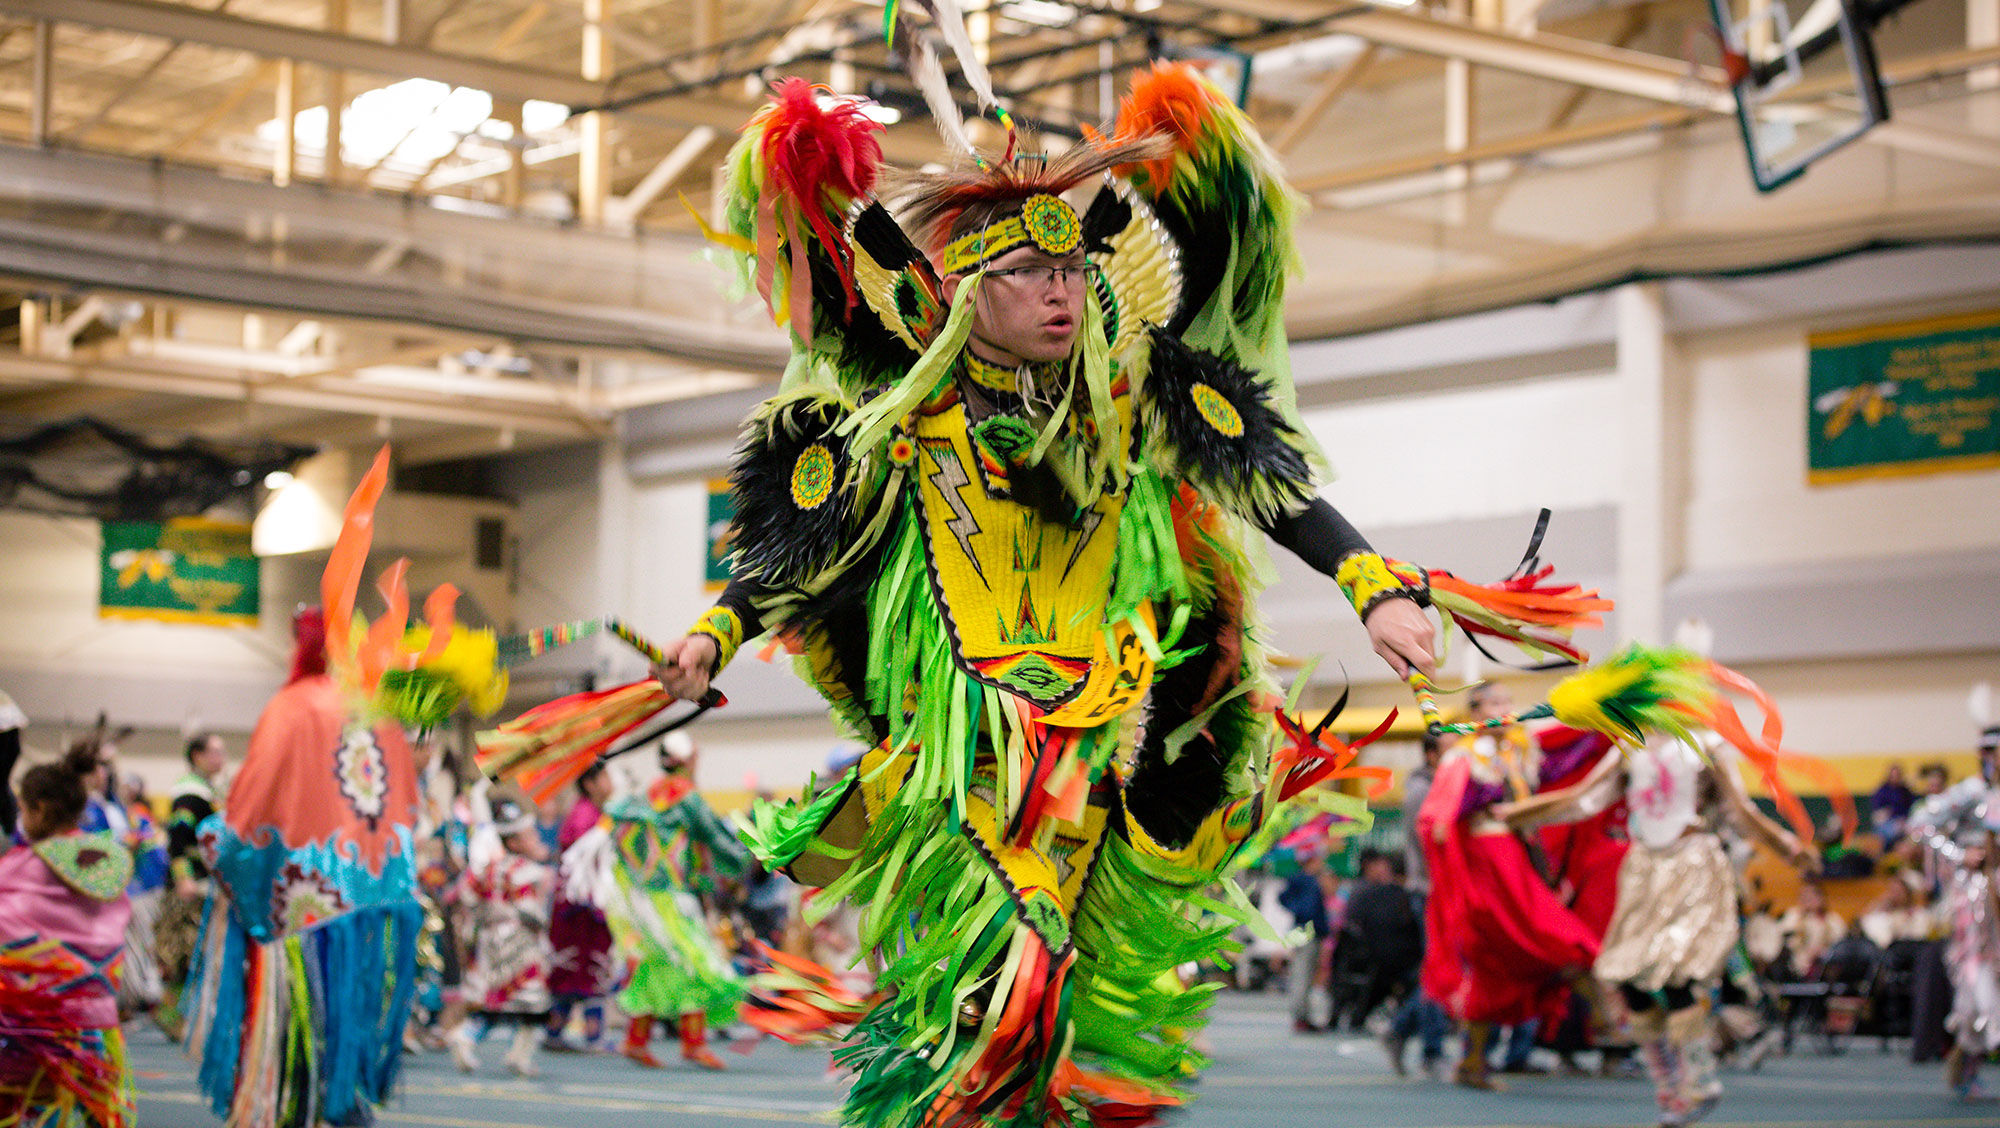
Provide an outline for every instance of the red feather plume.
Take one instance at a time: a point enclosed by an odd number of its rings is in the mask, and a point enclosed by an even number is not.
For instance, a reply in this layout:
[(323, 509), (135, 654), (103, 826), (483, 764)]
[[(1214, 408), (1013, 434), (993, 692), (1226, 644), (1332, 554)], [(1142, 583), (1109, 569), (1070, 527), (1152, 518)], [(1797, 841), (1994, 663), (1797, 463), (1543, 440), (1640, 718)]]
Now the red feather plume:
[[(851, 254), (837, 225), (846, 205), (872, 192), (883, 157), (877, 135), (885, 126), (865, 115), (860, 104), (850, 99), (829, 99), (823, 104), (819, 95), (828, 89), (794, 77), (774, 83), (774, 99), (755, 115), (749, 127), (760, 131), (760, 154), (767, 171), (766, 196), (775, 187), (801, 215), (833, 259), (840, 274), (851, 309), (856, 299)], [(803, 265), (802, 249), (794, 247), (794, 271)]]

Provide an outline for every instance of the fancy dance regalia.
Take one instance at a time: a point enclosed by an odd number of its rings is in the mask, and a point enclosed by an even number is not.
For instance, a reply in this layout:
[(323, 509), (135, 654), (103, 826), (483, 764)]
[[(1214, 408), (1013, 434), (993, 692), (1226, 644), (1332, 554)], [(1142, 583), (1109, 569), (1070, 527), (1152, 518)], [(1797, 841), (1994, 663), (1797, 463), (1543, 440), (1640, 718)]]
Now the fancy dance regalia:
[[(170, 879), (163, 890), (153, 937), (161, 979), (161, 999), (154, 1016), (171, 1038), (178, 1039), (182, 1030), (181, 996), (201, 929), (209, 882), (208, 868), (201, 855), (198, 828), (217, 811), (218, 798), (210, 780), (191, 767), (170, 790), (170, 809), (166, 829)], [(323, 665), (323, 644), (302, 647)], [(183, 881), (195, 883), (196, 895), (184, 897), (180, 894)]]
[(1980, 740), (1980, 773), (1922, 801), (1911, 814), (1906, 832), (1926, 849), (1944, 884), (1941, 914), (1952, 930), (1946, 949), (1947, 972), (1953, 986), (1952, 1007), (1945, 1025), (1955, 1041), (1949, 1057), (1949, 1082), (1963, 1099), (1987, 1098), (1977, 1076), (1983, 1058), (2000, 1050), (2000, 884), (1994, 873), (2000, 866), (2000, 726), (1985, 728)]
[(1581, 781), (1537, 797), (1525, 821), (1566, 823), (1621, 815), (1631, 845), (1616, 868), (1616, 902), (1594, 971), (1597, 980), (1620, 991), (1631, 1016), (1630, 1029), (1653, 1083), (1662, 1126), (1690, 1123), (1706, 1115), (1723, 1093), (1711, 1045), (1706, 1000), (1718, 985), (1740, 933), (1736, 875), (1720, 833), (1725, 823), (1733, 824), (1782, 857), (1796, 861), (1806, 852), (1799, 840), (1759, 812), (1741, 788), (1739, 758), (1709, 732), (1700, 747), (1682, 735), (1654, 732), (1640, 745), (1599, 761)]
[[(561, 870), (551, 917), (548, 939), (553, 953), (548, 985), (558, 1011), (551, 1018), (551, 1041), (560, 1040), (570, 1006), (581, 1004), (601, 1032), (603, 998), (614, 988), (613, 939), (603, 911), (588, 901), (581, 901), (567, 896), (567, 870)], [(558, 831), (557, 848), (565, 854), (601, 822), (603, 812), (590, 797), (580, 794)]]
[[(1418, 820), (1436, 883), (1428, 919), (1424, 987), (1472, 1023), (1473, 1040), (1459, 1080), (1484, 1085), (1483, 1038), (1491, 1024), (1531, 1018), (1533, 996), (1566, 985), (1593, 995), (1600, 979), (1622, 988), (1656, 1083), (1664, 1125), (1686, 1123), (1706, 1112), (1720, 1091), (1694, 1026), (1706, 1018), (1696, 1004), (1695, 986), (1714, 982), (1735, 935), (1734, 885), (1699, 786), (1704, 779), (1767, 846), (1798, 857), (1800, 842), (1757, 813), (1737, 787), (1737, 759), (1708, 751), (1697, 731), (1717, 735), (1754, 767), (1781, 812), (1806, 839), (1813, 828), (1802, 804), (1780, 778), (1781, 769), (1815, 775), (1851, 834), (1855, 811), (1829, 764), (1782, 748), (1783, 722), (1770, 698), (1748, 679), (1687, 649), (1632, 647), (1557, 684), (1546, 702), (1520, 714), (1432, 727), (1481, 739), (1447, 756)], [(1625, 816), (1636, 842), (1618, 864), (1615, 908), (1601, 945), (1592, 924), (1556, 898), (1532, 848), (1534, 828), (1550, 822), (1605, 819), (1621, 794), (1631, 803)], [(1560, 723), (1541, 731), (1547, 745), (1539, 759), (1520, 722), (1546, 716)], [(1538, 789), (1535, 778), (1563, 779), (1608, 747), (1615, 748), (1569, 786)], [(1747, 696), (1764, 716), (1757, 733), (1747, 727), (1728, 695)], [(1594, 979), (1577, 962), (1587, 953), (1595, 959)]]
[(131, 914), (126, 889), (133, 867), (131, 856), (111, 833), (71, 831), (12, 848), (0, 857), (0, 1124), (58, 1128), (122, 1128), (133, 1123), (129, 1076), (116, 998), (126, 931)]
[(459, 1069), (470, 1074), (480, 1068), (475, 1047), (492, 1024), (508, 1024), (514, 1027), (505, 1060), (510, 1073), (529, 1078), (540, 1074), (535, 1062), (552, 1002), (548, 980), (553, 956), (548, 933), (557, 875), (541, 847), (535, 809), (509, 796), (494, 800), (468, 848), (469, 864), (455, 892), (471, 944), (463, 978), (463, 996), (473, 1014), (448, 1036)]
[(388, 610), (371, 625), (355, 612), (355, 597), (372, 533), (372, 509), (387, 481), (386, 447), (353, 495), (321, 585), (326, 609), (301, 612), (292, 678), (262, 711), (221, 813), (206, 819), (198, 834), (214, 884), (185, 994), (187, 1048), (200, 1062), (199, 1080), (216, 1114), (234, 1128), (366, 1121), (397, 1075), (407, 1014), (416, 988), (416, 949), (423, 914), (414, 895), (416, 772), (402, 726), (434, 727), (470, 696), (490, 712), (505, 689), (494, 673), (492, 636), (455, 627), (450, 613), (455, 590), (442, 585), (425, 606), (427, 625), (406, 632), (407, 604), (399, 561), (381, 581)]
[(1474, 1043), (1459, 1078), (1474, 1085), (1483, 1081), (1481, 1044), (1493, 1025), (1508, 1025), (1545, 1015), (1598, 956), (1601, 935), (1552, 886), (1548, 852), (1540, 837), (1520, 834), (1494, 813), (1495, 805), (1535, 795), (1544, 776), (1561, 779), (1607, 751), (1610, 742), (1564, 731), (1550, 736), (1562, 753), (1547, 755), (1537, 737), (1518, 723), (1464, 739), (1445, 752), (1417, 823), (1434, 886), (1426, 907), (1426, 948), (1422, 971), (1423, 991), (1473, 1028)]
[(695, 790), (683, 763), (668, 762), (668, 773), (651, 784), (643, 796), (623, 796), (608, 803), (600, 829), (586, 836), (564, 857), (565, 867), (590, 884), (587, 890), (572, 888), (605, 910), (620, 956), (632, 966), (629, 982), (617, 997), (618, 1007), (632, 1018), (623, 1052), (643, 1065), (659, 1066), (646, 1047), (656, 1018), (677, 1022), (684, 1058), (709, 1069), (722, 1069), (722, 1064), (707, 1047), (706, 1027), (733, 1021), (744, 995), (744, 985), (710, 930), (701, 898), (715, 895), (717, 877), (739, 877), (747, 867), (748, 852)]
[[(1395, 575), (1317, 494), (1320, 456), (1294, 407), (1281, 313), (1294, 202), (1244, 116), (1192, 71), (1164, 66), (1139, 78), (1111, 141), (907, 179), (900, 191), (874, 197), (879, 151), (860, 108), (787, 80), (730, 157), (726, 243), (794, 336), (785, 388), (752, 416), (734, 469), (736, 579), (693, 629), (717, 640), (720, 668), (746, 639), (776, 630), (867, 755), (803, 806), (758, 805), (748, 839), (764, 863), (861, 906), (862, 945), (880, 967), (879, 994), (835, 1056), (855, 1076), (843, 1119), (859, 1126), (1125, 1123), (1178, 1100), (1171, 1086), (1202, 1064), (1188, 1038), (1204, 1022), (1207, 990), (1183, 990), (1172, 969), (1221, 950), (1242, 911), (1204, 896), (1291, 778), (1270, 768), (1272, 688), (1251, 622), (1268, 534), (1338, 581), (1364, 614), (1383, 598), (1424, 596), (1421, 580)], [(1030, 246), (1053, 258), (1089, 254), (1066, 281), (1085, 286), (1077, 341), (1067, 360), (1002, 370), (968, 351), (976, 300), (993, 259)], [(1062, 194), (1098, 185), (1080, 216)]]

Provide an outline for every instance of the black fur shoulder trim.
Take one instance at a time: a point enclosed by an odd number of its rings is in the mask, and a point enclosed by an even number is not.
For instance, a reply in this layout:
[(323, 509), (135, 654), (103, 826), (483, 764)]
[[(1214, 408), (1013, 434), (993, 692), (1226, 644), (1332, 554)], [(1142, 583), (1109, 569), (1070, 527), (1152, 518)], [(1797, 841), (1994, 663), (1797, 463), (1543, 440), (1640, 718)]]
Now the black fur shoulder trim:
[(837, 559), (847, 540), (855, 493), (854, 470), (845, 439), (835, 432), (850, 409), (835, 397), (806, 395), (769, 405), (752, 418), (736, 456), (730, 484), (735, 506), (736, 573), (770, 588), (789, 588), (804, 584)]
[(1170, 332), (1156, 327), (1151, 332), (1151, 363), (1140, 390), (1159, 470), (1184, 478), (1237, 513), (1265, 527), (1308, 502), (1316, 490), (1315, 474), (1305, 451), (1305, 440), (1269, 402), (1270, 393), (1254, 372), (1229, 359), (1190, 347)]

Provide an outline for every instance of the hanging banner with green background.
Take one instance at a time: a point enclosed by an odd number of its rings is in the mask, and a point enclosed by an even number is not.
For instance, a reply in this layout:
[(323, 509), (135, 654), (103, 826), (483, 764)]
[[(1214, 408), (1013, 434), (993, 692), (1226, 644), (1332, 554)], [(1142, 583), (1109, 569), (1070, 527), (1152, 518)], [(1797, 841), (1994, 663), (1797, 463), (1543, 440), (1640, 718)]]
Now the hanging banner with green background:
[(1889, 325), (1810, 336), (1808, 427), (1809, 482), (1822, 485), (1871, 477), (2000, 467), (2000, 311)]
[(735, 513), (728, 481), (719, 479), (708, 482), (707, 516), (705, 546), (705, 588), (710, 591), (721, 591), (731, 579), (728, 557), (733, 548), (734, 521)]
[(103, 522), (100, 576), (100, 617), (233, 626), (256, 625), (260, 612), (260, 561), (251, 551), (251, 525), (190, 517), (169, 519), (165, 522)]

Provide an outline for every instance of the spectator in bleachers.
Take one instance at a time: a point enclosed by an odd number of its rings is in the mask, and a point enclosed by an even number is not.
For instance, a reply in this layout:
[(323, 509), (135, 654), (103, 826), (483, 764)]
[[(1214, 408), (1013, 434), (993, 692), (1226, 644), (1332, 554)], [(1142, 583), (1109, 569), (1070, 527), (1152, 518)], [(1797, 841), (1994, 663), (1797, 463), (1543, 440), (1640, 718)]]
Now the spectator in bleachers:
[(1922, 940), (1930, 938), (1936, 930), (1935, 917), (1928, 909), (1918, 904), (1910, 885), (1900, 880), (1892, 880), (1857, 922), (1860, 931), (1879, 948), (1886, 949), (1899, 940)]
[(1834, 943), (1847, 934), (1848, 926), (1843, 917), (1829, 908), (1824, 890), (1816, 880), (1801, 884), (1798, 903), (1781, 916), (1778, 923), (1791, 959), (1791, 968), (1795, 978), (1807, 978), (1813, 975)]
[(1837, 814), (1830, 814), (1818, 829), (1817, 838), (1821, 873), (1828, 878), (1854, 878), (1871, 876), (1875, 871), (1877, 858), (1856, 844), (1851, 844), (1847, 839), (1846, 832)]
[(1887, 769), (1884, 780), (1871, 797), (1870, 819), (1875, 830), (1881, 837), (1885, 847), (1892, 847), (1901, 839), (1905, 823), (1916, 800), (1916, 794), (1905, 784), (1903, 768), (1900, 764), (1891, 764)]
[(1765, 901), (1746, 914), (1742, 927), (1744, 947), (1754, 966), (1761, 973), (1770, 974), (1772, 967), (1783, 955), (1785, 938), (1782, 926), (1769, 901)]

